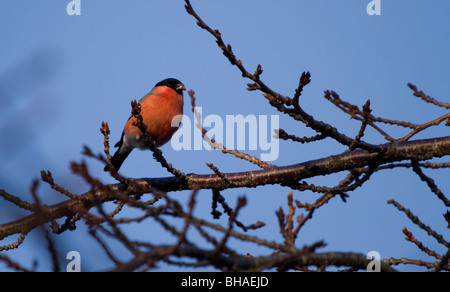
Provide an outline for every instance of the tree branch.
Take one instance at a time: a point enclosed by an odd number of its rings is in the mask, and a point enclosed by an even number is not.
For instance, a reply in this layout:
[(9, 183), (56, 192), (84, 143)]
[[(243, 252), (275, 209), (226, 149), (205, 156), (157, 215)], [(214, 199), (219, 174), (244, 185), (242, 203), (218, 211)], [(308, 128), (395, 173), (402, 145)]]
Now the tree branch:
[[(146, 253), (142, 253), (130, 261), (115, 268), (112, 272), (117, 272), (134, 271), (147, 262), (166, 254), (168, 250), (172, 251), (171, 255), (179, 257), (190, 257), (202, 261), (206, 260), (217, 268), (226, 271), (252, 271), (276, 267), (288, 268), (293, 267), (301, 267), (316, 266), (320, 267), (337, 266), (350, 266), (355, 269), (365, 269), (371, 260), (368, 260), (365, 255), (354, 253), (333, 252), (327, 253), (307, 253), (300, 251), (296, 253), (288, 254), (277, 254), (269, 256), (263, 256), (254, 258), (250, 257), (237, 257), (218, 255), (213, 251), (204, 250), (193, 246), (179, 246), (173, 250), (173, 246), (159, 246)], [(395, 272), (397, 271), (381, 260), (380, 267), (382, 272)]]
[[(133, 194), (142, 194), (152, 192), (156, 189), (167, 192), (174, 191), (201, 189), (226, 189), (235, 187), (235, 183), (241, 187), (254, 187), (272, 184), (287, 184), (320, 175), (326, 175), (365, 166), (373, 163), (382, 164), (413, 159), (419, 161), (450, 155), (450, 136), (440, 138), (383, 144), (387, 150), (384, 154), (370, 153), (364, 150), (347, 151), (341, 154), (288, 166), (270, 168), (262, 170), (233, 173), (224, 173), (220, 176), (216, 174), (202, 175), (187, 175), (185, 181), (176, 177), (154, 178), (145, 178), (132, 180), (134, 185)], [(80, 196), (77, 200), (69, 200), (50, 206), (43, 206), (40, 212), (16, 221), (0, 225), (0, 240), (14, 234), (21, 234), (53, 220), (64, 217), (71, 217), (82, 211), (105, 202), (117, 199), (116, 192), (123, 192), (131, 186), (122, 184), (112, 184), (89, 192)]]

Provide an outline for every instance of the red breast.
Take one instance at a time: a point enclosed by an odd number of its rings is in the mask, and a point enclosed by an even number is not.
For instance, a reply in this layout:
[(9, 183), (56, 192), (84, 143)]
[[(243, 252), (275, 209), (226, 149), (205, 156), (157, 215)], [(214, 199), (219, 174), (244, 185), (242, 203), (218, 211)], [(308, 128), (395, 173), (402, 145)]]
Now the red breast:
[[(146, 96), (140, 101), (141, 105), (141, 114), (144, 123), (148, 128), (149, 133), (155, 141), (157, 148), (168, 142), (174, 133), (178, 128), (183, 112), (183, 95), (178, 93), (173, 89), (166, 86), (157, 86)], [(124, 134), (131, 139), (139, 137), (141, 134), (140, 129), (133, 125), (134, 117), (129, 119), (124, 128)], [(172, 127), (172, 121), (176, 116), (180, 116), (178, 122), (174, 123), (175, 127)]]

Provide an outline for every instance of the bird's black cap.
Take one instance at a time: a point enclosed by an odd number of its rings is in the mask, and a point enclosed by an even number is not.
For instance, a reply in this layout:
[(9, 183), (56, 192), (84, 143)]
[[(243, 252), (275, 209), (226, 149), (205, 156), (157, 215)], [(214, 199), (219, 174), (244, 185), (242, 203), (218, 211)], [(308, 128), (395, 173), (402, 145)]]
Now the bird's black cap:
[(186, 90), (185, 86), (177, 79), (173, 78), (168, 78), (158, 82), (155, 86), (155, 87), (160, 86), (166, 86), (175, 90), (176, 92), (181, 94), (182, 92), (182, 91)]

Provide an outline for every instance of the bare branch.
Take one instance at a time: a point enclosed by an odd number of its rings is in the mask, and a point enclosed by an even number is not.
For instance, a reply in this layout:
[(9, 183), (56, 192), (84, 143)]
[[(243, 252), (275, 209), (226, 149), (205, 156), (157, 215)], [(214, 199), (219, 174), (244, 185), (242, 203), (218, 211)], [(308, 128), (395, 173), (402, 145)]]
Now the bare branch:
[(414, 91), (414, 96), (418, 97), (427, 102), (438, 106), (441, 107), (443, 107), (447, 109), (450, 109), (450, 103), (446, 103), (440, 102), (431, 97), (427, 95), (422, 91), (420, 90), (419, 92), (416, 86), (410, 83), (408, 83), (408, 87), (412, 90)]

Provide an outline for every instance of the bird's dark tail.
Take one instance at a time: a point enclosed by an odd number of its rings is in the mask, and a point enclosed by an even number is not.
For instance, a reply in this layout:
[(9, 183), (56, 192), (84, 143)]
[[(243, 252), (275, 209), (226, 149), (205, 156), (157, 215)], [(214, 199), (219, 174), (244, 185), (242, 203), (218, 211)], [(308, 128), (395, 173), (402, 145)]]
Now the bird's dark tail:
[[(120, 148), (116, 151), (111, 160), (112, 165), (114, 166), (117, 171), (119, 170), (124, 161), (130, 153), (131, 153), (132, 149), (127, 150), (122, 147), (118, 147)], [(104, 171), (108, 171), (108, 166), (105, 166)]]

